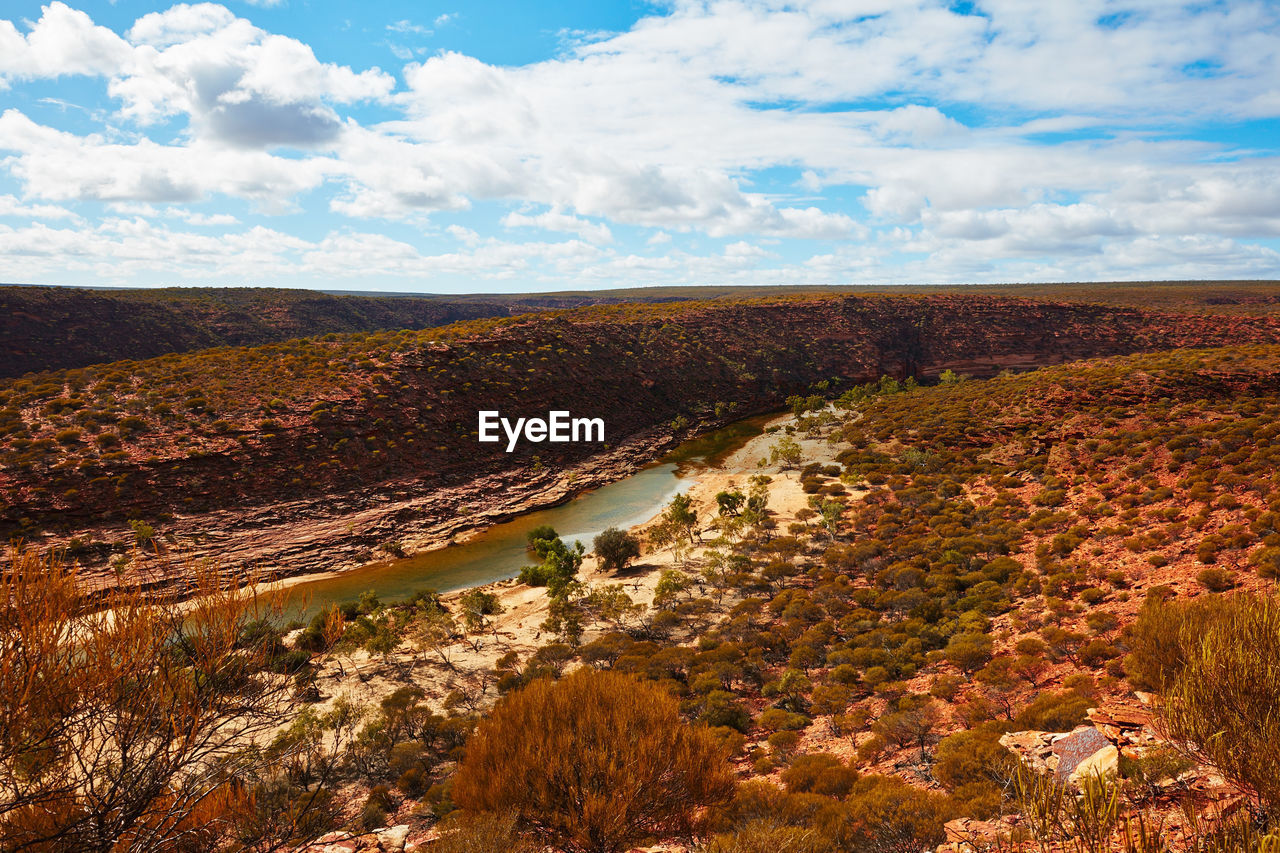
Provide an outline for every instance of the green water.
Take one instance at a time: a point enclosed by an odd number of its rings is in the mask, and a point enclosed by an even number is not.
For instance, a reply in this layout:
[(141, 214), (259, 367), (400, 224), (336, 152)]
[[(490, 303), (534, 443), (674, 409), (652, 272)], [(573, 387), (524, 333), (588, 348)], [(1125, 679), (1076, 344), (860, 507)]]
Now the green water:
[(418, 554), (403, 559), (371, 564), (336, 576), (298, 584), (290, 597), (305, 603), (306, 616), (331, 603), (355, 602), (364, 591), (373, 590), (383, 602), (393, 602), (407, 598), (415, 591), (428, 588), (446, 592), (515, 577), (530, 560), (526, 550), (526, 534), (539, 525), (551, 524), (566, 542), (581, 541), (589, 550), (593, 537), (608, 527), (627, 528), (653, 517), (676, 494), (686, 491), (699, 471), (719, 465), (725, 457), (763, 431), (764, 424), (777, 415), (763, 415), (739, 421), (679, 445), (655, 463), (626, 478), (581, 495), (560, 506), (524, 514), (508, 522), (487, 528), (462, 544)]

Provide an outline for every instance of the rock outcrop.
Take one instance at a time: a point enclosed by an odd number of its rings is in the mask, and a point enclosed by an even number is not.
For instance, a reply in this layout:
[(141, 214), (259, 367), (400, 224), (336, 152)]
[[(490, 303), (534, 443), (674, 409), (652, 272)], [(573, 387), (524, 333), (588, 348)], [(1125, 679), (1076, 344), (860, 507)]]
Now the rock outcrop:
[(1113, 777), (1118, 773), (1119, 750), (1099, 729), (1089, 726), (1081, 726), (1069, 732), (1059, 733), (1036, 731), (1024, 731), (1005, 734), (1000, 739), (1000, 743), (1019, 757), (1027, 767), (1039, 773), (1051, 773), (1057, 780), (1077, 788), (1083, 779), (1091, 775)]

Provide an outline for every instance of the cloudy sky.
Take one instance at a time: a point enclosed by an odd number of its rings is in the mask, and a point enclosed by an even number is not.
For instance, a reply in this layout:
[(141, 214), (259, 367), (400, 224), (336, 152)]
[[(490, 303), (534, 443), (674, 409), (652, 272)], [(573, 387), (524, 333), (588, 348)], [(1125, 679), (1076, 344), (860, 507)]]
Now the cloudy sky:
[(1273, 0), (1073, 2), (880, 0), (610, 2), (229, 0), (222, 4), (4, 0), (0, 11), (0, 281), (97, 285), (250, 284), (431, 292), (515, 291), (694, 283), (875, 283), (1280, 277), (1280, 5)]

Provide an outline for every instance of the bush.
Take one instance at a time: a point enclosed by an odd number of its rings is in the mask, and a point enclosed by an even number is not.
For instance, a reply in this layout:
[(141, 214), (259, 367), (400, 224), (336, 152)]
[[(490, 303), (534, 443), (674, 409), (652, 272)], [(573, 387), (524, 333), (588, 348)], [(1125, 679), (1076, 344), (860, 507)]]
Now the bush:
[(1085, 667), (1096, 668), (1112, 659), (1118, 657), (1120, 653), (1114, 646), (1099, 638), (1095, 638), (1083, 644), (1078, 651), (1079, 660)]
[(789, 792), (812, 793), (844, 799), (860, 776), (855, 769), (847, 766), (836, 756), (825, 753), (815, 753), (798, 756), (781, 775), (781, 780)]
[(145, 545), (149, 543), (154, 539), (155, 531), (152, 526), (141, 520), (136, 519), (132, 519), (127, 522), (133, 531), (137, 545)]
[(1169, 741), (1187, 744), (1199, 760), (1212, 765), (1223, 775), (1260, 798), (1273, 814), (1280, 806), (1280, 723), (1280, 716), (1275, 713), (1276, 696), (1280, 695), (1280, 600), (1272, 596), (1235, 595), (1203, 614), (1208, 617), (1198, 624), (1188, 619), (1182, 624), (1178, 639), (1185, 658), (1181, 670), (1162, 690), (1157, 710)]
[(1106, 596), (1105, 591), (1097, 587), (1090, 587), (1080, 591), (1077, 597), (1084, 603), (1090, 605), (1094, 605), (1102, 601)]
[(1275, 547), (1263, 545), (1251, 552), (1248, 561), (1255, 567), (1259, 577), (1274, 580), (1280, 578), (1280, 547)]
[(394, 807), (389, 790), (385, 785), (378, 785), (371, 790), (361, 809), (359, 822), (365, 832), (386, 826), (388, 814)]
[(1207, 568), (1197, 573), (1197, 581), (1211, 592), (1223, 592), (1232, 588), (1236, 585), (1236, 580), (1233, 572), (1219, 568)]
[(74, 445), (79, 443), (82, 433), (81, 429), (73, 428), (69, 428), (58, 431), (55, 435), (55, 440), (59, 443), (65, 445)]
[(1071, 690), (1043, 692), (1016, 716), (1014, 722), (1020, 730), (1038, 730), (1059, 732), (1073, 729), (1085, 721), (1088, 708), (1093, 704), (1089, 698)]
[(859, 780), (845, 802), (854, 829), (845, 849), (883, 853), (911, 853), (936, 846), (946, 840), (942, 825), (954, 816), (954, 806), (949, 797), (914, 787), (895, 777), (870, 776)]
[(453, 781), (453, 798), (461, 806), (472, 811), (508, 812), (546, 843), (564, 848), (617, 852), (646, 838), (693, 834), (702, 808), (730, 800), (735, 781), (720, 744), (709, 731), (682, 723), (676, 701), (659, 686), (620, 674), (583, 668), (556, 682), (541, 679), (504, 697), (473, 734)]
[[(276, 653), (284, 601), (252, 587), (230, 589), (216, 565), (187, 564), (189, 601), (150, 595), (141, 584), (103, 589), (93, 608), (85, 608), (84, 590), (60, 551), (44, 554), (14, 546), (0, 574), (0, 717), (0, 774), (5, 792), (0, 808), (0, 850), (64, 850), (143, 849), (180, 851), (217, 848), (219, 840), (235, 835), (246, 848), (266, 849), (279, 834), (304, 842), (319, 824), (313, 809), (330, 810), (328, 790), (316, 787), (304, 795), (280, 776), (302, 750), (292, 742), (267, 747), (283, 720), (298, 708), (291, 679), (264, 676)], [(236, 788), (216, 768), (235, 755)], [(246, 637), (266, 638), (264, 642), (243, 643)]]
[(527, 545), (529, 551), (543, 556), (537, 549), (536, 543), (540, 541), (552, 541), (559, 538), (558, 534), (552, 526), (544, 524), (536, 527), (528, 533), (526, 537)]
[(989, 636), (972, 632), (954, 635), (948, 643), (944, 651), (946, 659), (966, 673), (971, 673), (982, 667), (990, 660), (992, 652), (992, 642)]
[(441, 837), (430, 845), (430, 853), (535, 853), (542, 848), (519, 835), (514, 817), (507, 815), (491, 813), (474, 813), (460, 810), (447, 815), (438, 826)]
[(640, 543), (633, 535), (611, 526), (593, 539), (593, 548), (600, 561), (601, 568), (607, 571), (620, 571), (632, 560), (640, 556)]
[(794, 751), (798, 745), (801, 737), (800, 732), (793, 730), (777, 731), (770, 735), (767, 740), (770, 746), (778, 756), (784, 756), (788, 755)]
[(810, 721), (806, 716), (779, 708), (769, 708), (762, 713), (758, 721), (760, 726), (766, 730), (772, 732), (788, 730), (801, 730), (808, 726)]
[(831, 849), (829, 842), (814, 829), (779, 825), (772, 819), (760, 819), (734, 832), (716, 835), (705, 848), (706, 853), (828, 853)]
[(403, 772), (396, 781), (396, 786), (406, 797), (419, 798), (424, 794), (429, 786), (429, 780), (424, 770), (420, 767), (413, 767)]
[(945, 738), (938, 744), (935, 754), (934, 775), (942, 784), (951, 789), (977, 782), (989, 782), (1003, 786), (1014, 777), (1016, 762), (1014, 755), (998, 742), (1008, 725), (995, 722), (988, 722), (969, 730), (956, 733)]
[(1124, 632), (1131, 651), (1124, 662), (1126, 677), (1135, 688), (1151, 691), (1160, 691), (1180, 675), (1192, 650), (1199, 647), (1201, 636), (1211, 622), (1216, 621), (1222, 609), (1227, 606), (1226, 599), (1219, 597), (1206, 597), (1184, 602), (1169, 601), (1159, 588), (1152, 588), (1135, 624)]
[(743, 705), (735, 700), (731, 692), (720, 690), (712, 690), (706, 697), (703, 703), (703, 711), (699, 718), (703, 722), (712, 727), (728, 727), (742, 733), (749, 731), (751, 724), (750, 713)]

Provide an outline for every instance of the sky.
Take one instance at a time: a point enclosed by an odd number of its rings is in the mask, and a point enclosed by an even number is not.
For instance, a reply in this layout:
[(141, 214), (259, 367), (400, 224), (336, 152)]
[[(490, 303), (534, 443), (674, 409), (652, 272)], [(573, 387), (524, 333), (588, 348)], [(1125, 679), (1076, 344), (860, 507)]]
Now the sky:
[(1070, 2), (883, 0), (609, 2), (245, 0), (175, 5), (134, 0), (0, 3), (0, 281), (98, 286), (249, 285), (440, 293), (504, 292), (690, 284), (857, 284), (1280, 278), (1280, 2), (1074, 1)]

